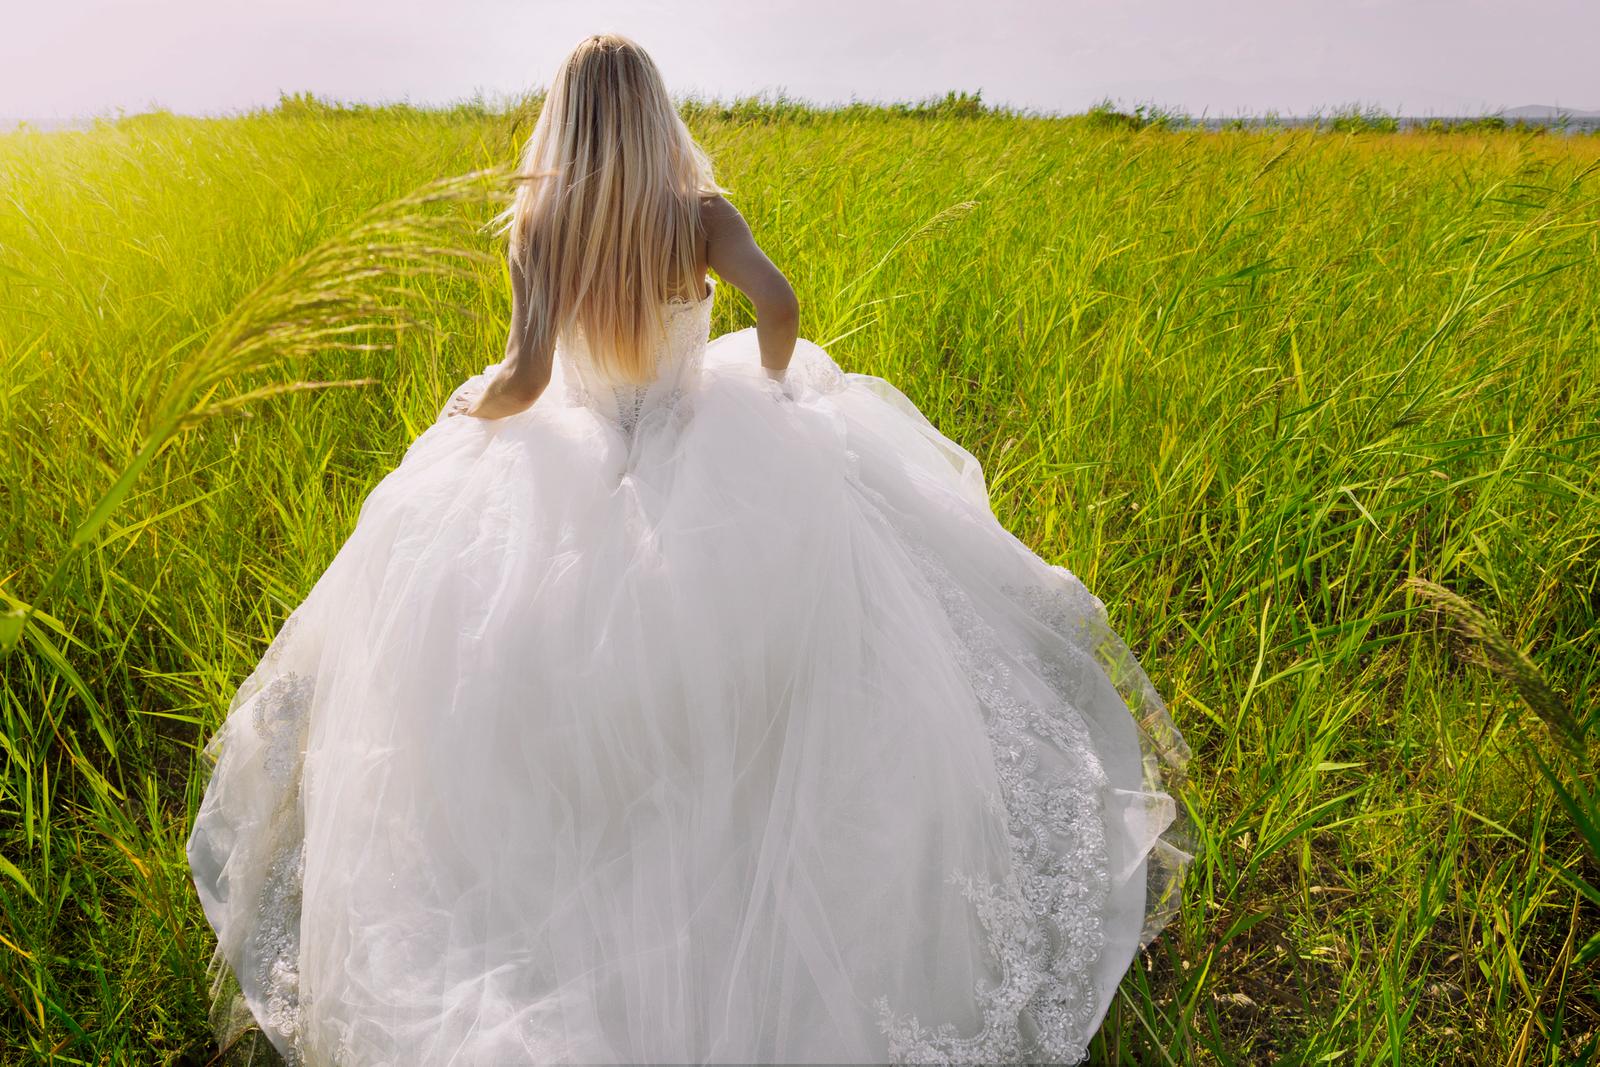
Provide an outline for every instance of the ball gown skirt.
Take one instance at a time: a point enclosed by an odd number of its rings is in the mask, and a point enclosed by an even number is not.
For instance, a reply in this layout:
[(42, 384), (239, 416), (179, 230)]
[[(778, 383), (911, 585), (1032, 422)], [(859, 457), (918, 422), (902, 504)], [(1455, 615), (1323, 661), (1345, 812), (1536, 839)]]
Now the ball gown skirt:
[(205, 749), (206, 788), (187, 847), (193, 878), (218, 944), (212, 960), (214, 1019), (224, 1040), (254, 1021), (290, 1064), (461, 1065), (579, 1062), (1074, 1062), (1082, 1059), (1134, 954), (1173, 916), (1188, 855), (1174, 796), (1189, 753), (1158, 695), (1092, 595), (1068, 570), (1045, 563), (996, 521), (979, 465), (884, 379), (841, 371), (819, 346), (801, 339), (782, 386), (762, 372), (753, 328), (707, 340), (711, 298), (675, 305), (653, 386), (606, 388), (575, 341), (558, 346), (554, 381), (530, 410), (499, 421), (440, 415), (363, 503), (355, 530), (269, 646)]

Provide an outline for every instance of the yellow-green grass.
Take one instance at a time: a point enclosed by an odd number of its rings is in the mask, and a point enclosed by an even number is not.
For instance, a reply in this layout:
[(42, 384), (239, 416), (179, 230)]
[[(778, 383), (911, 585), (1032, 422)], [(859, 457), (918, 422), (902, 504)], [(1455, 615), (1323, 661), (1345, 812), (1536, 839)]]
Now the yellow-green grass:
[[(1600, 924), (1578, 884), (1600, 881), (1579, 829), (1594, 807), (1563, 809), (1539, 759), (1573, 790), (1592, 780), (1585, 757), (1564, 757), (1507, 672), (1479, 665), (1406, 579), (1427, 578), (1485, 610), (1579, 720), (1592, 719), (1600, 590), (1600, 137), (1283, 131), (1210, 133), (950, 110), (819, 112), (789, 105), (686, 109), (723, 182), (802, 299), (802, 329), (848, 369), (886, 376), (983, 462), (999, 519), (1043, 556), (1081, 575), (1134, 646), (1196, 752), (1183, 800), (1194, 818), (1196, 857), (1181, 916), (1130, 971), (1094, 1050), (1097, 1059), (1137, 1063), (1553, 1062), (1593, 1056), (1600, 969), (1579, 952)], [(348, 233), (363, 213), (436, 179), (510, 161), (531, 108), (339, 111), (300, 98), (273, 112), (215, 121), (153, 115), (73, 132), (0, 135), (0, 585), (15, 646), (0, 664), (0, 1062), (154, 1063), (207, 1058), (204, 966), (211, 948), (182, 848), (198, 797), (197, 753), (273, 632), (350, 533), (361, 501), (461, 379), (499, 357), (510, 297), (491, 237), (449, 231), (489, 257), (434, 276), (401, 254), (368, 314), (407, 316), (344, 338), (391, 350), (322, 346), (305, 330), (184, 394), (185, 369), (251, 316), (233, 310), (267, 279), (324, 241), (357, 263)], [(282, 382), (371, 381), (369, 385), (274, 395), (180, 424), (166, 447), (149, 446), (164, 418)], [(143, 452), (131, 492), (72, 548), (73, 533)], [(749, 325), (749, 306), (721, 288), (713, 332)], [(467, 199), (422, 214), (481, 222), (491, 206)]]

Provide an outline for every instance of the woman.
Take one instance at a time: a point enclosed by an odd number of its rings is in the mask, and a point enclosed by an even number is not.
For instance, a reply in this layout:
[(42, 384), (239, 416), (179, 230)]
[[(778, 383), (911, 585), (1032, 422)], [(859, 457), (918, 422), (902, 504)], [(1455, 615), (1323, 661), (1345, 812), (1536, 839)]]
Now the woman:
[[(646, 53), (624, 37), (585, 39), (558, 70), (525, 154), (525, 177), (508, 217), (514, 311), (505, 358), (465, 384), (364, 504), (355, 530), (243, 686), (207, 752), (215, 761), (187, 853), (237, 999), (291, 1063), (463, 1065), (574, 1061), (1073, 1061), (1082, 1058), (1132, 957), (1170, 918), (1186, 856), (1176, 844), (1171, 787), (1188, 754), (1154, 690), (1078, 579), (1038, 558), (995, 521), (978, 464), (884, 380), (839, 370), (822, 349), (796, 337), (796, 298), (713, 179)], [(758, 326), (707, 342), (714, 286), (708, 268), (755, 304)]]

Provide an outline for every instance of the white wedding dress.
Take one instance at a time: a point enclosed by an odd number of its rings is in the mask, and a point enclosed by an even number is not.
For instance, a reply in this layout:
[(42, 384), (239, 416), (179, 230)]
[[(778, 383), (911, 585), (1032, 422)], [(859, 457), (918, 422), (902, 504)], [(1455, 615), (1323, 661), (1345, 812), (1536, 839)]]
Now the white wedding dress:
[(1174, 913), (1187, 854), (1173, 795), (1188, 752), (1156, 692), (1080, 581), (1034, 555), (995, 520), (979, 465), (883, 379), (841, 371), (820, 347), (801, 339), (784, 386), (762, 372), (753, 328), (709, 340), (711, 297), (672, 304), (653, 385), (615, 388), (598, 378), (578, 336), (558, 344), (554, 381), (529, 411), (498, 421), (441, 416), (366, 499), (354, 531), (243, 686), (205, 752), (211, 772), (186, 851), (205, 914), (218, 935), (214, 1022), (233, 1033), (252, 1017), (290, 1064), (468, 1065), (561, 1062), (1071, 1062), (1082, 1059), (1127, 966)]

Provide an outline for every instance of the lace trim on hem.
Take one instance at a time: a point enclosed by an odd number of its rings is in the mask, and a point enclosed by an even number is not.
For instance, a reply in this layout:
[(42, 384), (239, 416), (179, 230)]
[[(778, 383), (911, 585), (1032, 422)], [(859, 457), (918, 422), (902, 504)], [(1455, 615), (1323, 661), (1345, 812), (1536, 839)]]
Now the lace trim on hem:
[[(906, 1063), (1047, 1060), (1081, 1063), (1102, 1015), (1090, 973), (1106, 945), (1103, 919), (1112, 886), (1106, 838), (1105, 773), (1094, 754), (1087, 725), (1073, 706), (1074, 692), (1065, 664), (1025, 648), (1006, 646), (943, 564), (913, 531), (894, 521), (892, 504), (852, 475), (877, 520), (896, 532), (941, 604), (955, 637), (958, 663), (984, 712), (1002, 795), (990, 802), (1006, 820), (1014, 866), (1005, 881), (994, 883), (958, 870), (948, 876), (974, 907), (999, 979), (975, 990), (982, 1023), (977, 1032), (963, 1035), (951, 1022), (928, 1028), (915, 1015), (898, 1014), (885, 996), (874, 1001), (892, 1060)], [(1157, 762), (1178, 777), (1188, 752), (1175, 728), (1150, 735), (1165, 717), (1164, 707), (1124, 644), (1104, 625), (1102, 606), (1068, 573), (1055, 567), (1067, 580), (1056, 586), (1009, 585), (1004, 593), (1027, 614), (1072, 647), (1089, 647), (1139, 719), (1134, 700), (1153, 701), (1139, 727), (1144, 752), (1161, 749), (1161, 758), (1145, 760), (1145, 781), (1158, 788)], [(1183, 864), (1160, 866), (1152, 859), (1151, 882), (1159, 895), (1148, 898), (1142, 946), (1177, 908)], [(1015, 678), (1012, 665), (1044, 681), (1053, 698), (1033, 700)]]
[[(235, 1047), (239, 1055), (252, 1058), (261, 1052), (260, 1042), (244, 1039), (245, 1031), (256, 1025), (285, 1067), (302, 1067), (304, 1060), (299, 1044), (301, 1026), (300, 983), (301, 916), (305, 861), (302, 797), (303, 759), (315, 686), (313, 677), (285, 667), (285, 650), (301, 616), (297, 611), (283, 624), (263, 660), (263, 666), (238, 693), (228, 715), (250, 701), (249, 724), (260, 740), (259, 763), (277, 797), (266, 828), (265, 870), (255, 898), (254, 925), (242, 943), (244, 958), (252, 962), (248, 973), (236, 974), (218, 946), (209, 963), (209, 1021), (220, 1048)], [(206, 747), (214, 757), (221, 755), (223, 730)]]

